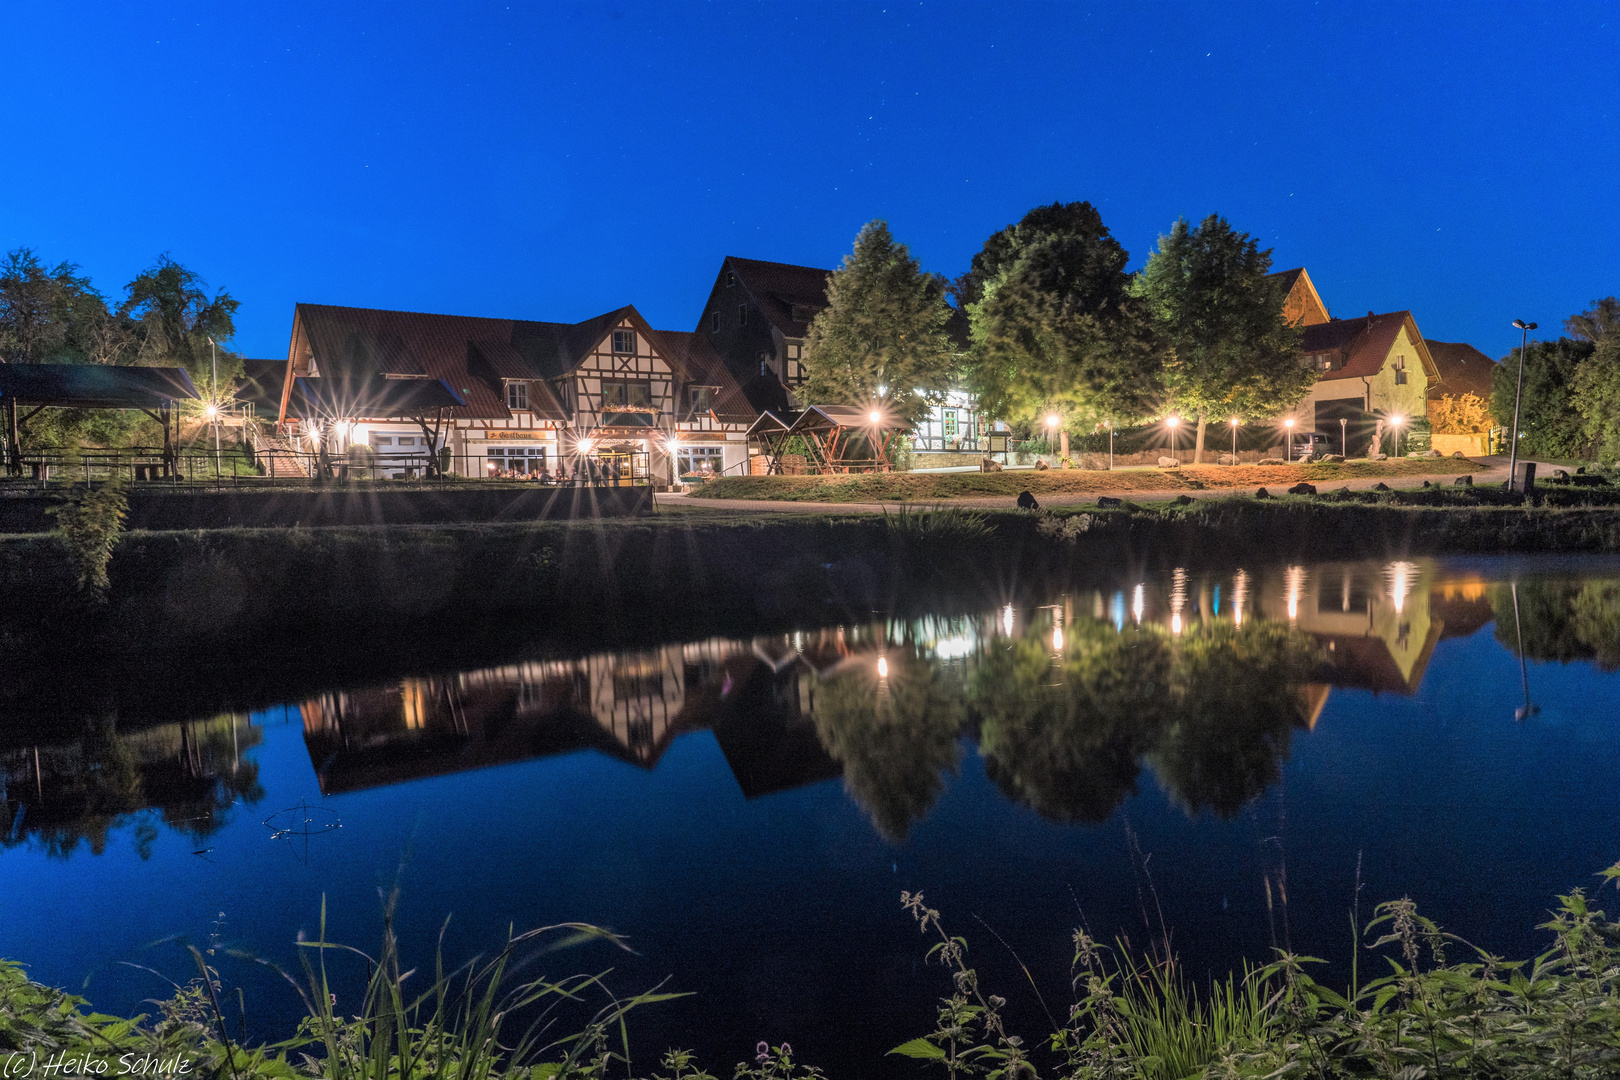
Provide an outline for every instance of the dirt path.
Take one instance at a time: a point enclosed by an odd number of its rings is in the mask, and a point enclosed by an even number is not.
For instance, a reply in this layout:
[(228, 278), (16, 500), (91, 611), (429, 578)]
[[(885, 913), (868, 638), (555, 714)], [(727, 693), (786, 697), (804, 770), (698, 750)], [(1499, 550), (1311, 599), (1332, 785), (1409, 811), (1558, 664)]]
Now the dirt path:
[[(901, 505), (898, 501), (878, 502), (809, 502), (766, 500), (698, 498), (678, 493), (660, 493), (655, 497), (661, 506), (743, 511), (802, 513), (877, 513)], [(1508, 478), (1506, 463), (1483, 465), (1476, 461), (1468, 463), (1471, 467), (1430, 474), (1395, 477), (1369, 477), (1317, 484), (1323, 493), (1345, 487), (1355, 491), (1372, 489), (1382, 482), (1396, 489), (1419, 488), (1426, 481), (1434, 485), (1451, 485), (1458, 476), (1471, 475), (1478, 485), (1500, 484)], [(1212, 489), (1173, 491), (1157, 490), (1108, 492), (1103, 494), (1140, 503), (1169, 501), (1183, 494), (1194, 499), (1218, 498), (1253, 493), (1249, 488)], [(1011, 509), (1016, 501), (1012, 496), (917, 500), (918, 504), (940, 504), (987, 509)], [(1039, 497), (1043, 507), (1095, 504), (1099, 493), (1053, 493)], [(1284, 488), (1268, 488), (1273, 495), (1283, 494)]]

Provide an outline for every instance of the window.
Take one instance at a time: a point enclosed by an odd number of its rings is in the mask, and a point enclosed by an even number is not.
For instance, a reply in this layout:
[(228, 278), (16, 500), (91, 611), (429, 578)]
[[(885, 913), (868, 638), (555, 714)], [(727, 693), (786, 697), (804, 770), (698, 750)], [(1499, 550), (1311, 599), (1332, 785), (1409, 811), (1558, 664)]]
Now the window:
[(796, 343), (789, 343), (787, 347), (787, 357), (792, 360), (797, 360), (801, 358), (801, 345)]
[(1315, 368), (1321, 371), (1326, 371), (1331, 370), (1333, 366), (1332, 359), (1333, 354), (1329, 351), (1312, 355)]
[(1394, 362), (1395, 381), (1396, 385), (1403, 385), (1407, 383), (1407, 374), (1404, 355), (1397, 355)]
[(650, 384), (645, 382), (602, 382), (602, 411), (613, 411), (617, 409), (647, 409), (651, 407), (651, 395)]
[(374, 435), (370, 438), (372, 447), (385, 446), (392, 446), (394, 442), (393, 436)]
[(760, 362), (760, 376), (763, 377), (769, 374), (769, 361), (762, 358)]
[(733, 287), (735, 283), (735, 275), (733, 271), (728, 270), (725, 274), (725, 286), (729, 288)]
[(721, 447), (713, 446), (707, 447), (695, 446), (693, 447), (682, 447), (677, 456), (677, 467), (680, 475), (712, 475), (723, 471), (722, 452)]
[(612, 334), (612, 351), (616, 354), (627, 354), (634, 355), (636, 351), (636, 333), (632, 330), (614, 330)]
[(721, 313), (717, 310), (712, 312), (710, 317), (711, 321), (711, 332), (718, 332), (720, 329)]
[(528, 384), (524, 382), (507, 382), (506, 387), (507, 407), (511, 410), (525, 411), (529, 409)]
[(542, 446), (517, 446), (501, 447), (489, 447), (486, 453), (491, 473), (503, 470), (516, 474), (538, 474), (545, 470), (547, 462), (546, 448)]
[(955, 437), (958, 433), (958, 412), (953, 409), (942, 410), (943, 424), (943, 433), (945, 437)]
[(816, 312), (815, 308), (808, 305), (795, 304), (791, 306), (791, 316), (795, 321), (809, 322), (813, 319)]
[(713, 389), (709, 387), (692, 387), (690, 390), (693, 413), (708, 413), (713, 407)]
[(748, 319), (748, 309), (747, 305), (739, 305), (738, 314), (739, 326), (746, 326)]

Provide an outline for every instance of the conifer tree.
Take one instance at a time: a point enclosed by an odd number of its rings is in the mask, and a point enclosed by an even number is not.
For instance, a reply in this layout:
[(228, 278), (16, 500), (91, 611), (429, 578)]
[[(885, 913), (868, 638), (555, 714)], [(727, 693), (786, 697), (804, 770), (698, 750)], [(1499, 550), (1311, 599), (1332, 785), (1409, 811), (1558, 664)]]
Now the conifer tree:
[(944, 299), (945, 285), (941, 278), (924, 272), (905, 246), (895, 241), (884, 221), (874, 221), (861, 228), (851, 253), (828, 279), (828, 305), (815, 316), (808, 331), (804, 361), (807, 377), (798, 394), (810, 404), (880, 405), (892, 419), (911, 425), (927, 415), (932, 406), (942, 402), (957, 373), (956, 348), (946, 329), (953, 313)]
[(1197, 416), (1196, 462), (1201, 460), (1207, 421), (1212, 416), (1272, 417), (1294, 406), (1317, 377), (1300, 359), (1298, 330), (1288, 325), (1283, 316), (1284, 294), (1269, 276), (1272, 254), (1218, 215), (1210, 215), (1195, 230), (1182, 218), (1159, 242), (1159, 248), (1133, 282), (1133, 293), (1146, 303), (1167, 349), (1165, 376), (1168, 407)]

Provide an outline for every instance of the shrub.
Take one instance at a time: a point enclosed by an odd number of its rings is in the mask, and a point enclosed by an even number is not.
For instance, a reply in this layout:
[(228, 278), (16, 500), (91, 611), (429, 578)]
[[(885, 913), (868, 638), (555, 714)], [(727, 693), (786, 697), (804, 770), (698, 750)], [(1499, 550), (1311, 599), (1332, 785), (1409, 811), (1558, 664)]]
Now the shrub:
[(57, 518), (55, 533), (63, 542), (77, 571), (79, 588), (99, 598), (104, 596), (110, 584), (106, 569), (123, 531), (123, 524), (128, 508), (127, 495), (122, 482), (108, 482), (101, 487), (88, 489), (79, 498), (52, 509)]

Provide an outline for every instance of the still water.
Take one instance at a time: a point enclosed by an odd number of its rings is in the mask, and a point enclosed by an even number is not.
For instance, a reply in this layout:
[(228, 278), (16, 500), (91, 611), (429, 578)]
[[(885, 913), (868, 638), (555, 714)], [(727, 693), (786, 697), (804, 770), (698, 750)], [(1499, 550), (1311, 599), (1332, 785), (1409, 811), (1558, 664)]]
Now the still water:
[(1351, 909), (1408, 894), (1445, 926), (1496, 952), (1529, 953), (1550, 898), (1620, 858), (1620, 561), (1420, 561), (1270, 566), (1129, 580), (964, 615), (871, 619), (764, 636), (721, 636), (629, 652), (535, 655), (499, 666), (328, 690), (272, 708), (122, 731), (115, 717), (63, 718), (61, 738), (0, 747), (0, 955), (28, 961), (35, 979), (82, 990), (101, 1008), (132, 1011), (169, 990), (156, 974), (189, 976), (178, 937), (209, 947), (227, 985), (243, 987), (250, 1035), (287, 1033), (299, 1002), (276, 975), (233, 949), (296, 969), (295, 937), (316, 934), (324, 897), (329, 938), (368, 948), (378, 939), (381, 896), (398, 884), (405, 961), (428, 965), (441, 927), (450, 960), (497, 948), (509, 930), (578, 919), (626, 934), (634, 954), (595, 945), (536, 959), (530, 973), (613, 969), (612, 985), (627, 992), (663, 981), (694, 996), (647, 1010), (636, 1025), (640, 1052), (691, 1045), (719, 1072), (769, 1038), (844, 1076), (910, 1074), (882, 1052), (925, 1030), (946, 983), (898, 902), (901, 890), (922, 890), (1032, 1040), (1066, 1012), (1071, 929), (1142, 944), (1165, 934), (1193, 971), (1216, 971), (1286, 946), (1348, 966)]

